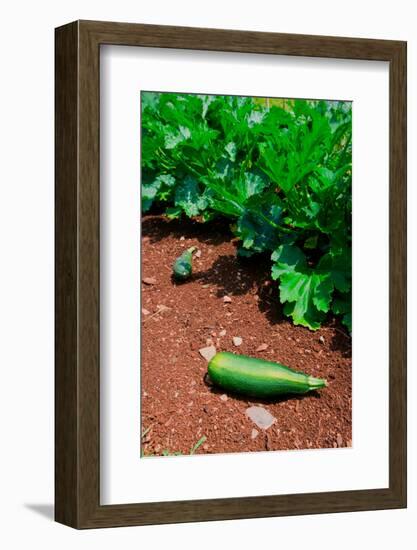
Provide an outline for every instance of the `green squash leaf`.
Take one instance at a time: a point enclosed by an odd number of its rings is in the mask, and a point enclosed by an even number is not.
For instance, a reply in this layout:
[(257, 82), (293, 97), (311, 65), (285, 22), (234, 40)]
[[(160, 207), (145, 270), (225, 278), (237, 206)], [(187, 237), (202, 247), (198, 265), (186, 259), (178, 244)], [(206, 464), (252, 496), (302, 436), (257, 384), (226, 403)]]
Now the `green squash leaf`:
[(272, 277), (280, 280), (279, 290), (281, 303), (289, 302), (284, 311), (287, 315), (291, 316), (295, 324), (305, 326), (313, 330), (319, 328), (325, 313), (329, 312), (334, 286), (330, 272), (321, 272), (311, 269), (308, 265), (304, 254), (296, 245), (282, 245), (271, 255), (274, 262), (272, 270)]
[(167, 174), (156, 177), (151, 183), (142, 183), (142, 211), (147, 212), (151, 207), (153, 202), (157, 196), (158, 192), (160, 193), (165, 188), (173, 187), (175, 184), (175, 179), (172, 175)]
[(190, 176), (187, 176), (176, 189), (175, 194), (175, 206), (181, 208), (188, 217), (198, 216), (200, 212), (204, 210), (208, 203), (207, 196), (204, 195), (197, 181)]

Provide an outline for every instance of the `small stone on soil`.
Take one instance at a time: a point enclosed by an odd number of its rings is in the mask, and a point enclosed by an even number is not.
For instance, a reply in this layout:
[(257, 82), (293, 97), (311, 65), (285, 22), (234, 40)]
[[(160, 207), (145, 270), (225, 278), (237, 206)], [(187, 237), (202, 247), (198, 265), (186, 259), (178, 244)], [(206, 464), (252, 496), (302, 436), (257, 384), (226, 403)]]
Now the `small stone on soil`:
[(343, 439), (340, 433), (338, 433), (337, 436), (336, 441), (337, 439), (337, 445), (338, 447), (342, 447), (343, 445)]
[(201, 254), (201, 250), (199, 248), (195, 253), (195, 257), (200, 258), (202, 253)]
[(222, 330), (219, 332), (219, 336), (222, 337), (226, 336), (226, 330)]
[(180, 238), (180, 241), (184, 241), (185, 239), (184, 235), (183, 237), (182, 235)]
[(142, 308), (142, 314), (145, 315), (145, 316), (150, 314), (150, 311), (145, 308)]
[(231, 303), (232, 301), (232, 299), (228, 296), (224, 296), (223, 298), (223, 302), (226, 303)]
[(241, 345), (243, 341), (241, 337), (237, 336), (235, 336), (231, 339), (233, 340), (233, 344), (236, 346), (240, 346)]
[(147, 284), (148, 285), (155, 285), (157, 281), (156, 280), (154, 277), (146, 277), (142, 279), (143, 283)]
[(228, 396), (226, 394), (222, 394), (220, 397), (220, 400), (224, 401), (224, 402), (228, 400)]
[(171, 308), (162, 304), (158, 304), (157, 307), (157, 313), (166, 312), (164, 311), (169, 311)]
[(260, 345), (256, 348), (256, 352), (260, 352), (264, 351), (268, 348), (268, 344), (264, 343)]
[(208, 362), (216, 355), (216, 348), (213, 344), (209, 346), (205, 347), (199, 349), (199, 352), (202, 357)]
[(246, 414), (259, 428), (263, 429), (267, 429), (271, 426), (276, 422), (276, 418), (272, 415), (267, 410), (262, 407), (256, 406), (252, 406), (246, 409)]
[(254, 429), (252, 429), (251, 435), (251, 439), (255, 439), (258, 435), (259, 434), (258, 430)]
[(325, 340), (323, 336), (321, 336), (320, 335), (319, 340), (323, 345), (325, 342)]

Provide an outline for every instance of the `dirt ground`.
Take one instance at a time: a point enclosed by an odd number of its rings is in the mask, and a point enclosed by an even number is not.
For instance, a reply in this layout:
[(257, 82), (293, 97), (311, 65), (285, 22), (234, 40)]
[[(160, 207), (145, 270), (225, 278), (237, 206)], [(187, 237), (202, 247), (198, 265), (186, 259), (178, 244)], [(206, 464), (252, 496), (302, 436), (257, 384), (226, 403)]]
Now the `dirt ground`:
[[(204, 225), (190, 221), (169, 221), (158, 215), (148, 215), (142, 219), (142, 339), (141, 380), (142, 456), (179, 453), (187, 454), (198, 441), (204, 440), (195, 453), (215, 453), (339, 447), (351, 446), (351, 339), (340, 324), (331, 320), (316, 332), (292, 325), (281, 313), (276, 283), (270, 280), (270, 262), (267, 258), (237, 259), (236, 246), (226, 223), (214, 222)], [(210, 385), (206, 378), (207, 362), (199, 353), (199, 349), (214, 344), (218, 351), (230, 351), (275, 361), (313, 376), (327, 379), (329, 387), (305, 395), (264, 401), (228, 394)], [(184, 283), (175, 283), (172, 278), (172, 264), (177, 256), (190, 246), (197, 246), (202, 255), (193, 259), (193, 277)], [(274, 416), (276, 420), (266, 431), (258, 427), (246, 414), (246, 409), (253, 405), (261, 406)], [(243, 340), (238, 348), (232, 338), (238, 336)], [(231, 302), (223, 301), (226, 295)]]

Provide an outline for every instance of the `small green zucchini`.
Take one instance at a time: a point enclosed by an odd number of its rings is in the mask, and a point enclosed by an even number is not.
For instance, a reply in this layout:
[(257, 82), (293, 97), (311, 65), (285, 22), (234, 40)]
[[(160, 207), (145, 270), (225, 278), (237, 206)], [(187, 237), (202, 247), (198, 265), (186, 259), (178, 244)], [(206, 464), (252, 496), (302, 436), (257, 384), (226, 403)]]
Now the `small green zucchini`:
[(210, 361), (208, 365), (208, 372), (212, 382), (226, 390), (255, 397), (272, 397), (284, 394), (303, 394), (312, 390), (316, 390), (327, 386), (327, 380), (311, 377), (301, 372), (297, 372), (280, 364), (256, 358), (225, 352), (218, 352)]
[(192, 254), (196, 249), (195, 245), (181, 254), (175, 261), (173, 265), (173, 274), (176, 279), (181, 280), (186, 280), (191, 276), (192, 272)]

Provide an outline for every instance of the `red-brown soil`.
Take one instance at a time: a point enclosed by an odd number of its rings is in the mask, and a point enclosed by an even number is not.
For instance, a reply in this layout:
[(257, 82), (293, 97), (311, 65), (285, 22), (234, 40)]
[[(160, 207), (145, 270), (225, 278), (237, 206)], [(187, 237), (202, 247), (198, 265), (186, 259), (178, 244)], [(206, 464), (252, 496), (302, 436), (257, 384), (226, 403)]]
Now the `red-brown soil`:
[[(189, 221), (168, 221), (163, 216), (149, 215), (142, 219), (142, 279), (151, 279), (151, 284), (142, 283), (141, 429), (143, 455), (158, 455), (179, 452), (186, 454), (205, 435), (205, 442), (198, 448), (197, 453), (213, 453), (339, 447), (351, 446), (351, 340), (341, 325), (331, 319), (320, 330), (313, 332), (305, 328), (292, 325), (281, 313), (276, 283), (270, 280), (270, 259), (266, 258), (239, 259), (227, 224), (216, 222), (205, 224)], [(327, 378), (328, 388), (304, 395), (265, 401), (228, 394), (207, 384), (207, 363), (198, 350), (212, 343), (219, 350), (236, 352), (275, 361), (316, 377)], [(190, 246), (197, 246), (201, 253), (199, 258), (193, 257), (193, 278), (183, 283), (175, 283), (172, 278), (172, 264), (177, 256)], [(261, 405), (277, 419), (268, 430), (259, 429), (244, 413), (250, 405)], [(233, 345), (232, 336), (240, 336), (243, 341), (240, 347)], [(255, 351), (262, 343), (268, 346), (265, 351)], [(223, 296), (231, 297), (231, 303), (224, 303)]]

